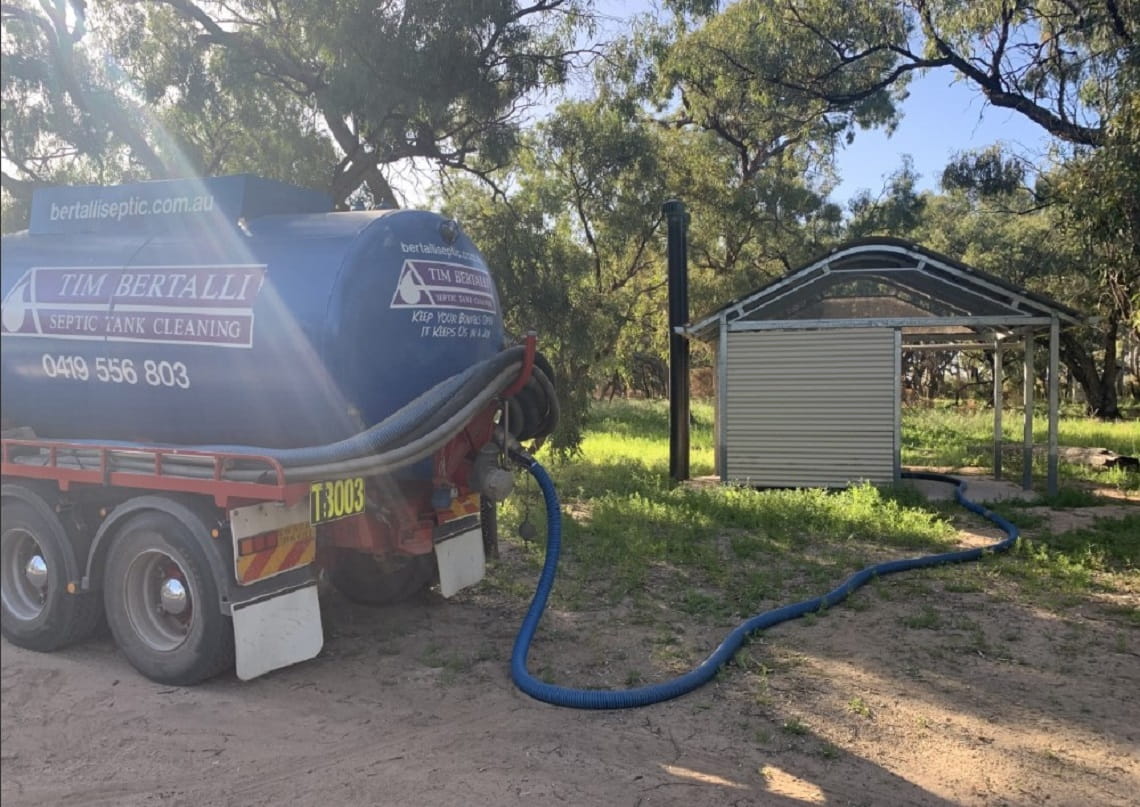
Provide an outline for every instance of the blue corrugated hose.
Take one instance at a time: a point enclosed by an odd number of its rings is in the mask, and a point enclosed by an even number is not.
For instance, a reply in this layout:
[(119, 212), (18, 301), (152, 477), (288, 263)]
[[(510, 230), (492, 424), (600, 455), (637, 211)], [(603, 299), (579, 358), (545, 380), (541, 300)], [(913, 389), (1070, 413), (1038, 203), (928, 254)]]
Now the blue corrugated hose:
[(528, 672), (526, 662), (531, 642), (546, 605), (554, 581), (561, 548), (561, 517), (560, 504), (552, 481), (541, 464), (524, 454), (515, 455), (537, 481), (542, 491), (547, 512), (547, 538), (546, 557), (534, 597), (515, 641), (511, 662), (512, 679), (520, 689), (536, 699), (556, 705), (582, 709), (616, 709), (643, 706), (672, 699), (692, 691), (711, 680), (753, 633), (838, 603), (873, 578), (908, 570), (975, 560), (987, 553), (1003, 552), (1011, 548), (1019, 534), (1017, 527), (1001, 516), (965, 498), (966, 483), (946, 475), (930, 473), (903, 473), (904, 477), (956, 484), (956, 497), (959, 504), (991, 521), (1006, 532), (1006, 538), (990, 546), (881, 563), (855, 573), (833, 590), (819, 597), (772, 610), (753, 617), (736, 627), (708, 657), (693, 670), (666, 682), (617, 691), (582, 690), (552, 685), (537, 679)]

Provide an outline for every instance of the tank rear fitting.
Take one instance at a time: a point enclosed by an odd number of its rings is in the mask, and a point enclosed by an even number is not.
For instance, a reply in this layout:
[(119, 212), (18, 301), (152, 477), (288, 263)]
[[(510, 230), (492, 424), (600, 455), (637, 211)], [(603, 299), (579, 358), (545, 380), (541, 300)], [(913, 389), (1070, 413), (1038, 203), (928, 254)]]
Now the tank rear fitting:
[(482, 448), (476, 457), (471, 475), (471, 484), (472, 488), (486, 498), (496, 502), (505, 500), (513, 490), (514, 482), (514, 477), (511, 472), (501, 467), (499, 446), (492, 442)]

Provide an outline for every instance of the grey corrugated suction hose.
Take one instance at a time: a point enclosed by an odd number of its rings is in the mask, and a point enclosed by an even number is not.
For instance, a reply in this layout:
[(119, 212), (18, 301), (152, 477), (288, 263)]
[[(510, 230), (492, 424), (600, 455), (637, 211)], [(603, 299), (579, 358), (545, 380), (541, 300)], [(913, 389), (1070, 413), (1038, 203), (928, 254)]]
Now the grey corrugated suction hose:
[[(182, 447), (188, 449), (268, 457), (283, 465), (286, 482), (299, 482), (391, 473), (430, 456), (449, 442), (473, 418), (514, 382), (522, 368), (523, 347), (511, 348), (440, 383), (367, 431), (330, 445), (293, 449), (269, 449), (255, 446), (225, 445)], [(557, 424), (558, 408), (552, 384), (537, 364), (532, 370), (533, 390), (542, 390), (531, 404), (539, 429), (525, 439), (549, 434)], [(197, 479), (213, 476), (213, 458), (165, 457), (163, 466), (170, 471)], [(113, 454), (116, 469), (144, 472), (154, 469), (152, 460), (129, 456), (130, 444), (123, 444), (123, 453)], [(224, 478), (231, 481), (268, 482), (273, 475), (263, 467), (227, 470)], [(80, 468), (98, 461), (99, 452), (76, 450), (67, 458), (60, 456), (58, 462)]]

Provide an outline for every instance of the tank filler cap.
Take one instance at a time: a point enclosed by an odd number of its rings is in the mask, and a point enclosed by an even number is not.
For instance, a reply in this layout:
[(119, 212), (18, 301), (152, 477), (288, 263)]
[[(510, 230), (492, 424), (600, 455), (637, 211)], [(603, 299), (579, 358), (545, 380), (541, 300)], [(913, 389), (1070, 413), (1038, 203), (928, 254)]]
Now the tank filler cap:
[(496, 502), (505, 500), (513, 490), (514, 484), (514, 475), (504, 468), (495, 468), (487, 472), (483, 482), (482, 494)]
[(439, 230), (441, 237), (447, 245), (452, 245), (457, 239), (461, 229), (459, 223), (453, 219), (448, 219), (441, 222)]

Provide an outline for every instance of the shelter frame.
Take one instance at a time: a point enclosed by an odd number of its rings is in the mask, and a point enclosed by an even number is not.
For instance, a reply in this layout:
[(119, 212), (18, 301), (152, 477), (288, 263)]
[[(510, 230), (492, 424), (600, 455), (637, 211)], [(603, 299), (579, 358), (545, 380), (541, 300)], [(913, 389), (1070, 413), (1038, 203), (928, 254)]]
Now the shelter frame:
[[(1048, 428), (1047, 455), (1047, 491), (1054, 496), (1058, 488), (1059, 361), (1061, 328), (1083, 324), (1079, 312), (923, 247), (899, 239), (873, 238), (847, 243), (816, 260), (728, 304), (695, 323), (675, 328), (676, 332), (692, 338), (716, 341), (716, 472), (726, 482), (729, 445), (726, 434), (729, 333), (848, 328), (883, 328), (895, 330), (898, 351), (992, 351), (993, 385), (993, 463), (995, 477), (1002, 477), (1005, 356), (1021, 342), (1024, 414), (1022, 487), (1032, 488), (1034, 386), (1036, 382), (1034, 347), (1038, 336), (1046, 335), (1048, 347), (1047, 394)], [(881, 298), (850, 293), (861, 285), (887, 292)], [(896, 422), (900, 422), (901, 386), (895, 395)], [(896, 478), (900, 470), (899, 437), (896, 433)], [(829, 302), (836, 308), (863, 309), (855, 311), (826, 311)]]

